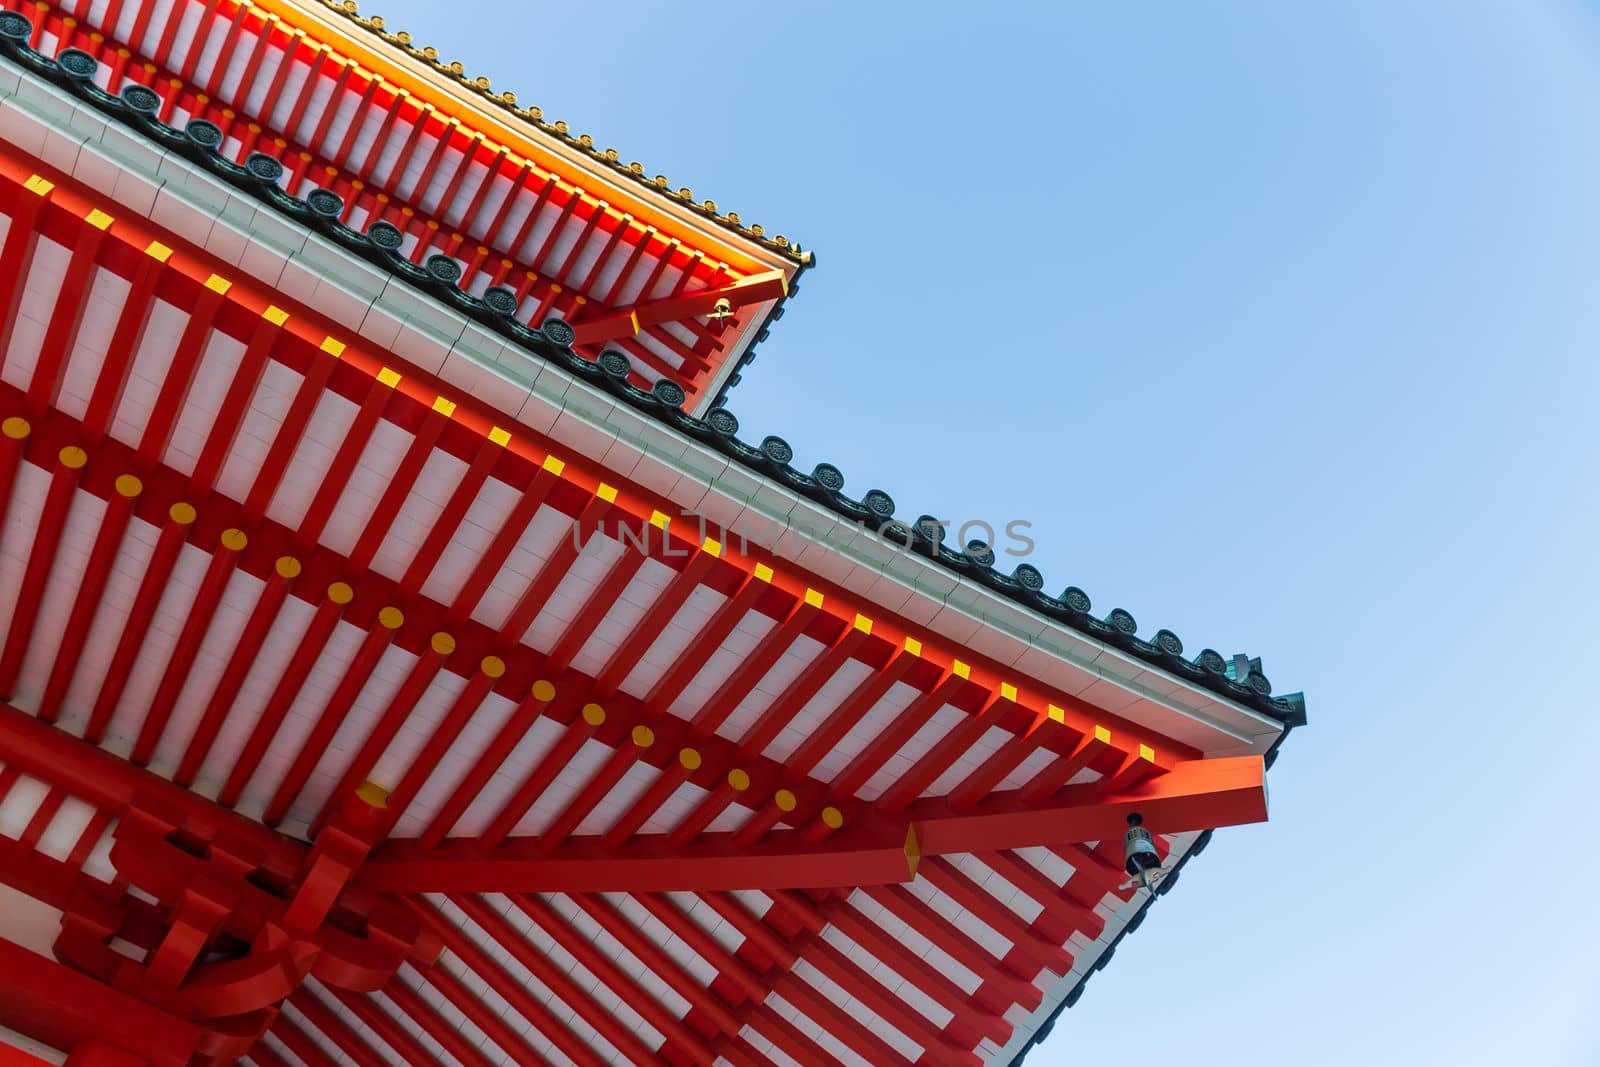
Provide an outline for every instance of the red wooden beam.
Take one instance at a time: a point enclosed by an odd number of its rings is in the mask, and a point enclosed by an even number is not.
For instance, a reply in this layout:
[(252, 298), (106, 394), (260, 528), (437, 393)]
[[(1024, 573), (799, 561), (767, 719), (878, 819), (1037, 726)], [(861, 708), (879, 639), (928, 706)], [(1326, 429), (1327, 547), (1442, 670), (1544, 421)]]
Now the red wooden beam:
[[(608, 988), (617, 995), (669, 1041), (690, 1055), (693, 1063), (709, 1063), (717, 1058), (717, 1053), (687, 1027), (678, 1016), (664, 1008), (615, 961), (598, 949), (590, 938), (575, 928), (541, 897), (536, 895), (517, 895), (512, 897), (513, 904)], [(509, 937), (517, 937), (506, 925), (501, 932)], [(609, 1013), (600, 1012), (614, 1024)]]
[(944, 953), (982, 980), (983, 985), (973, 997), (975, 1005), (992, 1014), (1003, 1014), (1009, 1004), (1016, 1002), (1031, 1012), (1042, 1002), (1043, 993), (1031, 980), (988, 952), (984, 947), (948, 919), (902, 886), (891, 885), (876, 887), (862, 887), (862, 891), (907, 925), (920, 933)]
[(146, 713), (129, 759), (138, 764), (147, 764), (154, 755), (192, 669), (197, 655), (248, 540), (247, 535), (237, 528), (229, 528), (222, 533), (189, 609), (182, 629), (170, 655), (151, 705)]
[(951, 812), (938, 797), (914, 803), (904, 812), (916, 826), (922, 849), (929, 855), (1054, 845), (1121, 838), (1129, 814), (1141, 813), (1157, 833), (1173, 833), (1266, 821), (1267, 805), (1264, 762), (1259, 755), (1179, 762), (1168, 774), (1144, 781), (1122, 792), (1107, 794), (1099, 782), (1063, 788), (1045, 805), (1031, 804), (1015, 792), (996, 794), (970, 815)]
[(90, 213), (89, 225), (81, 228), (74, 243), (64, 277), (54, 296), (54, 302), (28, 391), (28, 412), (35, 417), (56, 404), (70, 353), (81, 328), (95, 270), (95, 261), (112, 219), (106, 213), (96, 210)]
[(159, 1010), (88, 976), (0, 937), (0, 1024), (57, 1048), (70, 1049), (96, 1041), (137, 1052), (161, 1067), (183, 1067), (199, 1047), (202, 1032), (194, 1025)]
[(277, 559), (274, 573), (260, 593), (256, 603), (185, 749), (173, 779), (181, 785), (191, 785), (199, 773), (223, 724), (240, 693), (246, 677), (289, 595), (291, 585), (301, 572), (300, 562), (290, 555)]
[(81, 740), (8, 705), (0, 704), (0, 763), (60, 787), (92, 806), (116, 812), (125, 809), (137, 794), (152, 796), (166, 809), (182, 813), (185, 826), (203, 838), (237, 843), (260, 857), (265, 867), (291, 875), (300, 868), (305, 847), (255, 822), (243, 818), (194, 793)]
[(377, 849), (358, 880), (365, 887), (387, 892), (645, 892), (830, 887), (909, 881), (913, 872), (903, 827), (896, 838), (891, 832), (838, 833), (819, 844), (806, 843), (795, 831), (772, 834), (752, 846), (741, 845), (732, 834), (706, 834), (689, 847), (677, 848), (656, 836), (637, 837), (621, 848), (608, 848), (597, 838), (577, 838), (558, 848), (549, 848), (542, 838), (516, 839), (491, 848), (469, 840), (451, 840), (432, 850), (394, 840)]
[[(606, 1061), (577, 1036), (519, 981), (497, 962), (456, 924), (420, 898), (408, 898), (407, 903), (423, 923), (441, 939), (447, 948), (510, 1004), (515, 1011), (547, 1037), (558, 1049), (581, 1067), (606, 1067)], [(437, 966), (428, 972), (428, 979), (477, 1025), (508, 1052), (526, 1051), (518, 1057), (519, 1062), (535, 1063), (541, 1060), (504, 1022), (500, 1016), (463, 988), (445, 968)]]
[(954, 1023), (971, 1032), (972, 1038), (967, 1047), (975, 1046), (979, 1037), (986, 1037), (1002, 1047), (1010, 1038), (1013, 1028), (1000, 1015), (974, 1004), (970, 996), (933, 965), (861, 913), (844, 899), (831, 895), (815, 902), (802, 894), (785, 891), (775, 891), (769, 894), (777, 906), (788, 912), (815, 934), (830, 924), (954, 1016)]
[[(370, 729), (359, 750), (346, 764), (335, 787), (313, 821), (313, 834), (320, 830), (339, 798), (355, 790), (368, 776), (403, 724), (410, 716), (456, 646), (454, 639), (449, 634), (435, 633), (425, 652), (412, 667), (380, 718)], [(274, 798), (271, 810), (264, 820), (271, 822), (274, 815), (280, 820), (299, 791), (290, 794), (283, 786), (288, 784), (287, 779)], [(324, 709), (324, 718), (335, 716), (342, 719), (349, 709), (331, 705)], [(310, 764), (314, 767), (324, 754), (304, 746), (300, 758), (312, 757)]]
[(39, 610), (56, 556), (82, 468), (87, 461), (87, 455), (81, 448), (69, 446), (59, 451), (58, 465), (53, 472), (42, 510), (34, 530), (34, 536), (0, 659), (0, 698), (9, 698), (13, 692), (31, 641)]
[(1264, 766), (1260, 756), (1183, 762), (1170, 773), (1108, 796), (1094, 784), (1067, 788), (1048, 806), (1029, 805), (1014, 793), (997, 795), (973, 814), (953, 813), (941, 798), (917, 803), (908, 812), (910, 824), (875, 820), (812, 841), (804, 831), (778, 831), (760, 838), (741, 832), (702, 835), (689, 845), (677, 845), (659, 837), (636, 838), (621, 847), (608, 847), (601, 838), (575, 838), (556, 848), (542, 837), (487, 844), (477, 841), (448, 841), (435, 849), (395, 840), (377, 850), (359, 877), (363, 885), (391, 892), (594, 892), (855, 887), (909, 881), (921, 857), (1109, 839), (1122, 834), (1128, 814), (1141, 813), (1148, 824), (1166, 833), (1261, 821), (1266, 817)]
[(433, 731), (390, 794), (384, 828), (386, 835), (398, 824), (406, 809), (438, 767), (440, 761), (481, 706), (494, 684), (505, 672), (505, 664), (499, 657), (489, 656), (481, 660), (479, 673), (470, 680)]
[(592, 345), (635, 335), (647, 327), (712, 314), (724, 300), (727, 311), (784, 297), (787, 293), (787, 283), (780, 271), (751, 276), (729, 285), (642, 303), (607, 316), (577, 324), (575, 345)]
[(910, 1067), (910, 1062), (841, 1007), (808, 983), (793, 974), (794, 965), (801, 957), (795, 944), (770, 928), (730, 894), (701, 894), (702, 899), (748, 939), (737, 954), (748, 959), (757, 958), (766, 961), (762, 971), (771, 989), (812, 1020), (814, 1025), (840, 1040), (872, 1064)]
[(425, 847), (432, 847), (442, 842), (458, 821), (556, 696), (555, 686), (542, 679), (535, 682), (529, 694), (509, 716), (487, 748), (459, 782), (449, 797), (437, 810), (419, 841)]
[[(344, 607), (354, 596), (348, 584), (337, 582), (331, 584), (272, 692), (258, 714), (253, 728), (238, 756), (217, 799), (224, 806), (233, 807), (250, 781), (315, 663), (321, 654), (340, 619)], [(367, 666), (368, 672), (382, 650), (381, 645)], [(386, 634), (392, 634), (392, 629), (379, 626)]]
[(167, 589), (169, 577), (197, 514), (191, 505), (182, 502), (171, 505), (166, 522), (161, 527), (156, 546), (148, 564), (94, 704), (84, 734), (85, 739), (97, 743), (101, 740), (120, 704), (124, 690), (157, 608)]
[[(498, 1011), (492, 1009), (447, 968), (437, 966), (423, 973), (424, 979), (453, 1007), (487, 1036), (492, 1045), (504, 1050), (515, 1063), (542, 1063), (544, 1059)], [(411, 1018), (416, 1019), (426, 1032), (469, 1067), (503, 1061), (486, 1059), (482, 1051), (425, 999), (397, 978), (385, 988), (385, 994)], [(457, 1051), (457, 1042), (477, 1051), (477, 1057)], [(469, 951), (477, 946), (463, 938), (459, 943)], [(550, 1025), (562, 1025), (550, 1016)], [(530, 1020), (519, 1007), (516, 1013)], [(544, 1031), (537, 1021), (533, 1027)]]

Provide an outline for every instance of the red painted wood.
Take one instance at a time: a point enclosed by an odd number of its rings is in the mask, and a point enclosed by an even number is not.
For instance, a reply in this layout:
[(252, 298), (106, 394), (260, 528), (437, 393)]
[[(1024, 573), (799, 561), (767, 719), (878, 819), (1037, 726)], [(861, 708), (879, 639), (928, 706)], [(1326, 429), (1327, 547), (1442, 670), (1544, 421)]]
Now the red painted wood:
[(171, 572), (188, 533), (188, 525), (169, 518), (162, 527), (154, 552), (147, 566), (128, 618), (122, 630), (115, 652), (102, 683), (83, 736), (95, 744), (101, 740), (119, 706), (126, 683), (146, 636), (157, 606), (165, 593)]
[(51, 475), (50, 485), (36, 527), (4, 644), (0, 651), (0, 698), (8, 699), (13, 694), (33, 633), (45, 591), (62, 539), (62, 534), (75, 493), (80, 468), (68, 464), (64, 455)]
[(276, 571), (259, 595), (243, 630), (192, 734), (173, 778), (181, 785), (191, 785), (199, 773), (224, 722), (242, 690), (244, 682), (288, 597), (294, 577)]
[(81, 655), (90, 629), (103, 601), (101, 594), (121, 546), (134, 506), (133, 498), (114, 491), (108, 500), (80, 585), (74, 594), (72, 608), (53, 657), (50, 671), (38, 710), (39, 718), (52, 723), (59, 717), (62, 701), (79, 668)]
[(225, 590), (236, 568), (240, 549), (231, 547), (224, 541), (215, 548), (168, 661), (152, 703), (145, 715), (130, 757), (134, 763), (144, 765), (154, 756), (177, 702), (193, 668), (197, 654), (215, 616)]
[(239, 754), (218, 797), (218, 802), (228, 807), (233, 807), (259, 767), (260, 760), (270, 745), (311, 670), (339, 621), (344, 606), (330, 597), (321, 602), (277, 684), (258, 715), (254, 727)]
[(0, 1024), (58, 1048), (71, 1048), (100, 1040), (117, 1047), (140, 1050), (152, 1063), (166, 1067), (186, 1064), (200, 1042), (197, 1027), (160, 1011), (83, 974), (0, 938)]
[[(580, 1067), (606, 1067), (606, 1061), (578, 1037), (519, 981), (435, 908), (414, 897), (406, 901), (423, 923), (443, 941), (449, 951), (461, 959), (520, 1014)], [(506, 1051), (525, 1049), (526, 1053), (519, 1062), (537, 1063), (541, 1059), (505, 1025), (497, 1013), (490, 1011), (475, 997), (461, 989), (453, 977), (440, 966), (427, 975), (432, 983)]]

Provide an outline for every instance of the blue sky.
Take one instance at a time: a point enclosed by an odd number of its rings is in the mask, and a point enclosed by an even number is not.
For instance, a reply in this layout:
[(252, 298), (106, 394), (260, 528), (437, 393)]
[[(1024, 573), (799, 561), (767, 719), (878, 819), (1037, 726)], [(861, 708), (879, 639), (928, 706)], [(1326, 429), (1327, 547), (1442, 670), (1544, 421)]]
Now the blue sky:
[(1100, 610), (1126, 606), (1148, 634), (1166, 625), (1191, 646), (1259, 654), (1278, 689), (1306, 691), (1312, 725), (1292, 738), (1273, 776), (1273, 822), (1224, 832), (1028, 1062), (1031, 1066), (1181, 1059), (1192, 1067), (1433, 1063), (1579, 1065), (1600, 1063), (1600, 924), (1594, 917), (1597, 710), (1592, 694), (1600, 644), (1600, 405), (1600, 16), (1579, 2), (941, 3), (454, 4), (385, 0), (370, 9), (630, 158), (818, 251), (819, 263), (730, 401), (748, 435), (785, 435), (802, 464), (835, 462), (856, 492), (882, 486), (908, 515), (1031, 521), (1047, 583), (1085, 587)]

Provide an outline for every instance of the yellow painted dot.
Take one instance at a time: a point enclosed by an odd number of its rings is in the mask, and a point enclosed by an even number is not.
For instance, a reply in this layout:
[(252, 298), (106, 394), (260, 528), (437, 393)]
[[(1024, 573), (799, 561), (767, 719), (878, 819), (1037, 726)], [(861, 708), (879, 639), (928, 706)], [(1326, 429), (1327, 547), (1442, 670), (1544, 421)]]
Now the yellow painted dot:
[(124, 474), (117, 477), (114, 484), (118, 494), (124, 497), (131, 498), (140, 495), (143, 488), (142, 481), (137, 476), (130, 474)]
[(59, 460), (64, 467), (75, 470), (80, 469), (87, 463), (87, 454), (81, 447), (69, 445), (61, 449), (58, 454)]
[(548, 702), (554, 699), (557, 690), (549, 680), (540, 679), (533, 684), (532, 693), (533, 698), (542, 702)]
[(504, 675), (506, 668), (504, 661), (496, 656), (491, 655), (483, 658), (480, 664), (481, 671), (490, 678), (497, 679)]
[(830, 829), (839, 829), (843, 824), (843, 815), (837, 807), (829, 806), (824, 808), (821, 814), (822, 823)]
[(587, 703), (582, 710), (582, 717), (587, 724), (592, 727), (597, 727), (603, 724), (606, 718), (604, 709), (596, 703)]
[(329, 585), (327, 592), (328, 599), (334, 603), (340, 605), (349, 604), (353, 599), (355, 593), (349, 584), (337, 581)]
[(8, 438), (15, 440), (21, 440), (27, 437), (31, 431), (31, 425), (25, 418), (14, 416), (5, 419), (0, 425), (0, 431)]
[(734, 768), (728, 773), (727, 780), (731, 788), (738, 793), (750, 788), (750, 781), (748, 774), (742, 769)]
[(779, 789), (774, 796), (774, 802), (780, 811), (785, 812), (792, 812), (795, 808), (797, 804), (796, 798), (792, 792), (786, 789)]
[(197, 513), (193, 506), (185, 502), (173, 503), (169, 509), (169, 518), (176, 524), (186, 526), (196, 521)]
[(449, 634), (442, 632), (435, 632), (430, 639), (430, 645), (434, 652), (440, 655), (448, 655), (454, 652), (456, 647), (455, 639)]
[(357, 796), (370, 807), (381, 809), (386, 808), (390, 792), (381, 786), (369, 780), (357, 787)]
[(301, 574), (302, 566), (299, 560), (291, 556), (281, 556), (275, 562), (275, 571), (281, 577), (287, 579), (293, 579)]
[(248, 543), (248, 538), (244, 532), (236, 528), (230, 528), (223, 531), (220, 540), (223, 547), (235, 552), (242, 551)]
[(633, 743), (642, 748), (649, 748), (654, 742), (654, 732), (647, 726), (641, 724), (635, 726), (631, 733)]
[(389, 630), (397, 630), (403, 625), (405, 616), (401, 610), (393, 606), (385, 606), (378, 612), (378, 618), (380, 625)]
[(702, 758), (698, 751), (692, 748), (686, 747), (679, 752), (679, 762), (684, 769), (692, 772), (698, 770), (702, 764)]

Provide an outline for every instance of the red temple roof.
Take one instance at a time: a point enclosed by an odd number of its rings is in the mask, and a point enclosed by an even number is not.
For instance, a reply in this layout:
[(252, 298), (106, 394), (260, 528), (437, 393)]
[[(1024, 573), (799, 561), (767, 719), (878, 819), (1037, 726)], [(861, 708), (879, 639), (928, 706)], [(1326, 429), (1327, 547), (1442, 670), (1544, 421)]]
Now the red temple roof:
[(980, 1063), (1006, 1058), (1085, 977), (1144, 906), (1121, 867), (1125, 816), (1141, 813), (1169, 862), (1182, 862), (1211, 828), (1264, 818), (1263, 759), (1301, 717), (1296, 698), (1274, 699), (1257, 667), (1205, 653), (1189, 662), (1170, 633), (1141, 642), (1125, 612), (1093, 620), (1081, 595), (1043, 596), (1035, 573), (997, 574), (980, 552), (896, 546), (886, 494), (845, 497), (836, 471), (794, 472), (782, 441), (745, 446), (724, 417), (686, 415), (677, 380), (640, 382), (633, 362), (587, 356), (523, 294), (504, 307), (440, 258), (405, 252), (370, 214), (359, 233), (343, 194), (277, 187), (293, 176), (210, 120), (211, 101), (151, 98), (90, 56), (43, 60), (80, 26), (35, 27), (0, 15), (0, 50), (33, 72), (0, 89), (0, 287), (10, 310), (0, 328), (0, 602), (12, 607), (0, 659), (0, 876), (55, 924), (12, 971), (90, 998), (100, 1013), (44, 1020), (36, 998), (0, 992), (0, 1022), (60, 1048), (147, 1032), (145, 1055), (176, 1063), (192, 1052), (276, 1062)]

